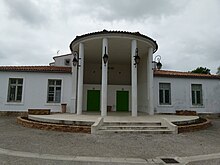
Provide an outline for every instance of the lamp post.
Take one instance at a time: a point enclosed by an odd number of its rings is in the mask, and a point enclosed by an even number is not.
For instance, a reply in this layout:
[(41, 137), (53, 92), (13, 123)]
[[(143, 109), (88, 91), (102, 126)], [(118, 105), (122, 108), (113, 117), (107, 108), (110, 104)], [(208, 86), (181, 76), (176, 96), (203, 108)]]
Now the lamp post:
[(162, 67), (162, 63), (160, 62), (161, 58), (160, 54), (159, 56), (158, 54), (156, 57), (155, 55), (154, 61), (151, 62), (154, 64), (153, 70), (160, 70)]
[(72, 63), (73, 61), (73, 65), (75, 68), (78, 64), (79, 60), (77, 59), (78, 55), (78, 52), (76, 51), (75, 50), (73, 55), (74, 57)]
[(106, 52), (106, 46), (105, 48), (105, 52), (103, 56), (103, 60), (105, 67), (106, 65), (106, 64), (108, 61), (108, 56)]
[(134, 59), (134, 63), (135, 67), (140, 63), (140, 58), (138, 54), (138, 48), (136, 48), (135, 53)]

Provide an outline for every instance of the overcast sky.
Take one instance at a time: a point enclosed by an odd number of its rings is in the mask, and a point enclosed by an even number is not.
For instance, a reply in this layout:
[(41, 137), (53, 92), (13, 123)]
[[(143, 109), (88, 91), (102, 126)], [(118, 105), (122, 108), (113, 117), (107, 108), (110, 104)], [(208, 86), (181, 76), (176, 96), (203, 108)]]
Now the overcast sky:
[(196, 68), (200, 66), (210, 68), (212, 73), (216, 73), (217, 67), (220, 66), (220, 0), (122, 0), (0, 0), (0, 65), (47, 65), (53, 61), (51, 57), (55, 56), (57, 51), (60, 50), (59, 55), (67, 53), (70, 53), (69, 45), (76, 35), (80, 35), (91, 32), (100, 31), (104, 29), (111, 30), (119, 30), (135, 32), (139, 32), (152, 38), (158, 42), (159, 49), (154, 55), (162, 55), (163, 69), (170, 70), (188, 71)]

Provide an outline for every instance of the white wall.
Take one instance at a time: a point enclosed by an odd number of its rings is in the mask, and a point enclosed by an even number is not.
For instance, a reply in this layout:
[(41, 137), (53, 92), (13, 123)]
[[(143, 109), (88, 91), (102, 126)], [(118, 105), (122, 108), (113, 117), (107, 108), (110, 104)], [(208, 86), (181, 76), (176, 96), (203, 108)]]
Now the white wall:
[[(47, 103), (47, 93), (48, 79), (61, 79), (62, 81), (61, 102), (62, 103), (67, 103), (67, 110), (69, 111), (70, 106), (69, 108), (70, 103), (71, 95), (70, 89), (72, 89), (71, 80), (71, 74), (63, 73), (47, 73), (27, 72), (0, 72), (0, 111), (27, 111), (28, 108), (48, 108), (52, 110), (53, 111), (60, 111), (60, 103)], [(8, 88), (8, 84), (9, 78), (23, 78), (23, 98), (21, 103), (15, 103), (7, 102)]]
[(73, 65), (71, 63), (72, 63), (73, 55), (71, 54), (67, 55), (65, 55), (55, 58), (54, 57), (55, 62), (54, 65), (57, 66), (67, 66), (69, 65), (65, 65), (65, 59), (70, 59), (70, 64), (69, 66)]
[[(220, 80), (216, 79), (203, 79), (181, 78), (172, 78), (154, 77), (154, 109), (156, 112), (163, 113), (172, 113), (176, 111), (177, 110), (193, 110), (199, 112), (197, 113), (204, 112), (212, 112), (216, 113), (216, 112), (220, 113)], [(159, 105), (159, 85), (160, 81), (162, 83), (171, 83), (171, 105)], [(202, 84), (203, 102), (203, 106), (197, 106), (197, 107), (192, 105), (191, 96), (191, 84)]]
[[(48, 79), (62, 79), (62, 90), (61, 103), (67, 103), (67, 111), (69, 111), (72, 104), (71, 102), (72, 94), (71, 96), (72, 86), (72, 75), (65, 73), (48, 73), (26, 72), (0, 72), (0, 111), (25, 111), (29, 108), (49, 108), (53, 111), (60, 111), (60, 103), (57, 104), (47, 103), (47, 91)], [(181, 78), (172, 78), (154, 77), (154, 108), (156, 112), (167, 113), (171, 113), (177, 110), (194, 110), (198, 112), (207, 112), (220, 113), (220, 79), (203, 79)], [(8, 84), (9, 78), (24, 78), (23, 91), (23, 99), (22, 103), (8, 103), (7, 100), (8, 88)], [(108, 85), (108, 106), (112, 106), (114, 111), (116, 110), (116, 91), (119, 90), (129, 91), (129, 109), (131, 112), (131, 89), (130, 85)], [(171, 83), (171, 105), (159, 105), (159, 82), (166, 83)], [(203, 107), (193, 107), (191, 101), (191, 84), (202, 84), (203, 92)], [(83, 110), (86, 110), (87, 96), (87, 90), (95, 89), (100, 90), (100, 85), (85, 84), (83, 92)], [(140, 94), (138, 100), (142, 97)]]

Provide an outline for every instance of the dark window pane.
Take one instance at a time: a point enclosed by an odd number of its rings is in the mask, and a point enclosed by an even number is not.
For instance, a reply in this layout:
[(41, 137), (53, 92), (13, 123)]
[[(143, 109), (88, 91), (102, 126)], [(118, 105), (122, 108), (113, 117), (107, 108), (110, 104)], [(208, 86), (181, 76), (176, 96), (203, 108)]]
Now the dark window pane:
[(200, 96), (200, 91), (196, 91), (197, 104), (201, 104), (201, 96), (200, 98), (201, 94)]
[(17, 97), (16, 101), (21, 101), (22, 99), (22, 86), (18, 86), (17, 89)]
[(15, 93), (16, 87), (15, 86), (11, 86), (9, 90), (9, 101), (15, 101)]
[(18, 79), (18, 84), (23, 84), (23, 79)]
[(169, 90), (165, 90), (165, 103), (167, 104), (171, 103), (170, 102)]
[(48, 98), (48, 102), (52, 102), (54, 99), (54, 97), (53, 96), (49, 96)]
[(49, 80), (49, 85), (54, 85), (55, 83), (55, 81), (53, 80)]
[(163, 102), (163, 90), (159, 90), (159, 101), (161, 105)]
[(56, 85), (61, 85), (61, 80), (57, 80), (56, 83)]
[(10, 84), (16, 84), (16, 79), (10, 79)]
[(192, 104), (195, 104), (195, 91), (192, 91)]
[(49, 93), (54, 93), (54, 87), (49, 87)]

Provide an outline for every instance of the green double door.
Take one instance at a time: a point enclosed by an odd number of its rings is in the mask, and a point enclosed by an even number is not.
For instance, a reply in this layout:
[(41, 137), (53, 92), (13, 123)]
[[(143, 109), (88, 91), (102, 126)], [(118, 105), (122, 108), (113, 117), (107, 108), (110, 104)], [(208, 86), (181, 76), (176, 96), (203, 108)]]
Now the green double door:
[[(97, 112), (100, 111), (100, 90), (88, 90), (87, 93), (87, 111), (93, 112)], [(129, 92), (127, 91), (116, 91), (116, 111), (123, 112), (128, 112), (129, 110)]]
[(129, 108), (129, 92), (127, 91), (116, 91), (116, 111), (124, 112), (128, 112)]
[(87, 111), (100, 111), (100, 90), (88, 90), (87, 93)]

